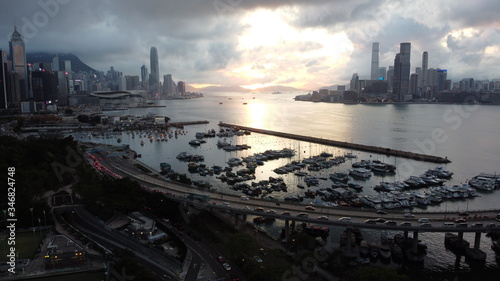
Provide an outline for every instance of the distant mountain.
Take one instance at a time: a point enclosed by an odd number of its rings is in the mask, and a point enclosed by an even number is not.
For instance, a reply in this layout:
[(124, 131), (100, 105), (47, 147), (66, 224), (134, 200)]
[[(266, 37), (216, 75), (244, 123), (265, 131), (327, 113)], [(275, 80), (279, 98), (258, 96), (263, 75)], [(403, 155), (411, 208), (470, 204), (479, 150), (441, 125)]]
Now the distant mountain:
[(239, 86), (206, 86), (208, 87), (196, 88), (193, 87), (194, 90), (200, 92), (247, 92), (250, 90), (241, 87)]
[(278, 91), (282, 92), (287, 91), (297, 91), (302, 90), (293, 87), (278, 85), (273, 85), (275, 86), (271, 86), (254, 89), (253, 91), (270, 91), (274, 92)]
[[(96, 72), (96, 70), (87, 65), (83, 62), (75, 55), (71, 53), (65, 54), (59, 52), (59, 69), (64, 70), (64, 60), (71, 60), (71, 68), (73, 72), (87, 71), (88, 72)], [(52, 63), (53, 59), (58, 53), (37, 52), (39, 53), (27, 53), (26, 57), (28, 63)]]
[(252, 90), (247, 89), (239, 86), (209, 86), (201, 88), (197, 88), (190, 86), (186, 89), (189, 91), (198, 92), (242, 92), (259, 91), (263, 92), (267, 91), (271, 92), (282, 91), (297, 91), (301, 90), (293, 87), (292, 87), (277, 85), (273, 86), (271, 86), (259, 88)]

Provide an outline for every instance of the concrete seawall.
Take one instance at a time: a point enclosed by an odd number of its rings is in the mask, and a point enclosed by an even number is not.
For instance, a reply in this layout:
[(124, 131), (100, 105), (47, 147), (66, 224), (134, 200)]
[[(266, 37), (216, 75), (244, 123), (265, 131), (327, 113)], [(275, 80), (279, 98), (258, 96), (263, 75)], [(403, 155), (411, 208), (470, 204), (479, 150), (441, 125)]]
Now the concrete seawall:
[(421, 161), (437, 163), (450, 163), (451, 161), (446, 158), (418, 153), (392, 149), (388, 148), (352, 143), (320, 138), (287, 133), (268, 130), (255, 128), (220, 122), (219, 126), (243, 130), (286, 138), (331, 146), (346, 148), (362, 151), (375, 153), (385, 155), (400, 157)]

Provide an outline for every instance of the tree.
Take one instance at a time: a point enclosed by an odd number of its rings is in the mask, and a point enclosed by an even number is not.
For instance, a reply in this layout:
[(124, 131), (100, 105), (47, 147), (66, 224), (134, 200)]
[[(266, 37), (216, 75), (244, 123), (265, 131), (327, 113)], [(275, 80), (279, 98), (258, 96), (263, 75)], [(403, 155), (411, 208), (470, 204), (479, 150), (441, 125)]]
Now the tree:
[(393, 269), (384, 267), (372, 266), (364, 266), (362, 267), (358, 267), (356, 271), (352, 272), (351, 274), (347, 274), (344, 279), (346, 281), (410, 281), (411, 279), (405, 275), (399, 274)]

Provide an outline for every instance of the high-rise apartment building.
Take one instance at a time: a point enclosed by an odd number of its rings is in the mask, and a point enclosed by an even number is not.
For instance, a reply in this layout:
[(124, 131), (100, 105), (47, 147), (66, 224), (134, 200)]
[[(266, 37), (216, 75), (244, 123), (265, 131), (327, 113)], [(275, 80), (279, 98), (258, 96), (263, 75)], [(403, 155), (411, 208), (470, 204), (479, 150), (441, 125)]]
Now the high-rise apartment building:
[(379, 80), (379, 42), (374, 42), (372, 46), (371, 68), (371, 80)]

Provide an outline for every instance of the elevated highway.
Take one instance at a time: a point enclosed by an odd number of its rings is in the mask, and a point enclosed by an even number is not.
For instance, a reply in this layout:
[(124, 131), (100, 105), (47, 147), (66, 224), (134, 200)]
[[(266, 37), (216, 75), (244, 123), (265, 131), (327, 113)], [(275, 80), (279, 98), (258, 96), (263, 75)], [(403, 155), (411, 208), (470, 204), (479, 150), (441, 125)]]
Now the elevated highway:
[[(500, 209), (484, 210), (468, 210), (469, 216), (465, 218), (468, 222), (451, 226), (442, 224), (452, 222), (460, 216), (454, 212), (414, 212), (415, 218), (404, 217), (405, 212), (401, 210), (388, 211), (386, 215), (378, 214), (375, 209), (369, 209), (349, 207), (336, 207), (314, 206), (314, 210), (306, 210), (304, 204), (287, 202), (266, 200), (258, 198), (251, 198), (244, 200), (239, 196), (213, 192), (174, 182), (168, 181), (143, 173), (134, 166), (135, 160), (118, 157), (106, 157), (99, 153), (100, 163), (118, 175), (129, 177), (138, 181), (145, 187), (152, 191), (160, 192), (170, 199), (192, 205), (198, 208), (206, 208), (229, 211), (236, 214), (264, 216), (285, 220), (290, 220), (336, 226), (350, 226), (371, 229), (410, 231), (445, 232), (477, 232), (500, 231), (500, 224), (495, 218)], [(190, 192), (206, 196), (210, 198), (209, 202), (202, 202), (198, 200), (191, 200), (186, 197)], [(363, 222), (369, 219), (376, 219), (378, 218), (395, 222), (397, 225), (382, 223), (368, 224)], [(429, 224), (422, 225), (417, 221), (421, 218), (429, 219)], [(350, 222), (338, 221), (342, 217), (351, 217)], [(263, 212), (254, 210), (259, 207), (264, 208)], [(308, 217), (297, 217), (304, 212)], [(283, 212), (289, 212), (289, 215), (282, 215)], [(317, 218), (323, 215), (323, 219)], [(89, 158), (89, 162), (94, 161)], [(406, 223), (403, 227), (401, 223)]]
[[(295, 226), (297, 222), (311, 223), (329, 226), (345, 227), (349, 238), (354, 228), (402, 231), (405, 238), (408, 238), (408, 232), (413, 232), (412, 246), (408, 254), (408, 259), (419, 261), (421, 256), (418, 252), (418, 234), (424, 232), (457, 232), (459, 241), (463, 241), (463, 234), (467, 232), (475, 234), (473, 247), (465, 250), (466, 255), (473, 259), (484, 260), (487, 255), (479, 249), (482, 233), (494, 231), (500, 232), (500, 224), (495, 219), (500, 210), (470, 210), (465, 222), (455, 224), (454, 219), (458, 217), (458, 213), (434, 212), (423, 212), (413, 213), (414, 217), (406, 217), (404, 211), (391, 211), (382, 215), (373, 209), (333, 207), (315, 206), (307, 206), (303, 204), (273, 201), (254, 198), (246, 200), (239, 196), (213, 192), (208, 190), (197, 189), (191, 186), (168, 181), (145, 173), (134, 167), (135, 159), (120, 157), (107, 157), (100, 152), (95, 152), (101, 160), (101, 164), (105, 166), (116, 175), (129, 177), (136, 180), (145, 188), (153, 192), (158, 192), (171, 199), (193, 207), (197, 209), (216, 210), (224, 211), (233, 214), (235, 227), (240, 223), (239, 217), (243, 216), (244, 221), (248, 215), (268, 217), (284, 220), (285, 224), (285, 241), (290, 237), (290, 228)], [(347, 255), (352, 255), (351, 239), (347, 239)], [(207, 198), (201, 200), (189, 199), (187, 194), (196, 194), (198, 198)], [(376, 220), (380, 222), (366, 223), (366, 220)], [(86, 157), (89, 163), (93, 162), (92, 158)], [(427, 223), (420, 222), (424, 217)], [(349, 216), (349, 220), (340, 219)]]

